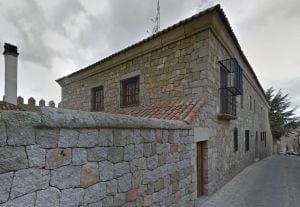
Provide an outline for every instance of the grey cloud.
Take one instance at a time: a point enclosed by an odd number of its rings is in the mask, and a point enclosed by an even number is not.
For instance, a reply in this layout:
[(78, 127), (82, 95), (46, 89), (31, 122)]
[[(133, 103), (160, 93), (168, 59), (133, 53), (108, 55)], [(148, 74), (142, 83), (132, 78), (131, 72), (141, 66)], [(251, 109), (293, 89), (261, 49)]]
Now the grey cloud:
[(242, 21), (240, 22), (240, 26), (242, 27), (255, 28), (259, 28), (264, 27), (269, 24), (272, 24), (277, 23), (279, 28), (280, 28), (280, 24), (283, 20), (300, 19), (300, 15), (299, 11), (300, 5), (300, 1), (296, 0), (289, 0), (285, 1), (279, 0), (274, 0), (270, 1), (262, 2), (262, 5), (259, 7), (255, 7), (255, 10), (252, 10), (251, 14), (246, 18)]
[(47, 28), (46, 20), (41, 9), (34, 0), (27, 0), (23, 5), (16, 8), (10, 9), (6, 11), (5, 16), (6, 20), (12, 24), (18, 31), (19, 40), (18, 45), (22, 51), (21, 57), (25, 60), (37, 63), (47, 68), (51, 68), (52, 64), (52, 59), (56, 54), (57, 51), (55, 51), (48, 46), (48, 43), (43, 40), (43, 34)]
[[(271, 86), (277, 90), (281, 89), (283, 92), (284, 93), (288, 94), (288, 96), (292, 104), (292, 107), (300, 107), (300, 95), (299, 91), (300, 87), (300, 77), (296, 77), (294, 78), (288, 79), (276, 81), (271, 81)], [(300, 116), (300, 108), (298, 108), (299, 114)]]

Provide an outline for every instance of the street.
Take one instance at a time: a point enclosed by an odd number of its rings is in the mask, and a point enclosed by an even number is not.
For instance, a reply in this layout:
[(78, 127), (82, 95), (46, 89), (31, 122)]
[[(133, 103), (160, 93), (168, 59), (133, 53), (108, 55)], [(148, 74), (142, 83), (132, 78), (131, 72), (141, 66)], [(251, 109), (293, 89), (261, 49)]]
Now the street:
[(300, 207), (300, 157), (284, 155), (276, 155), (260, 161), (248, 167), (231, 181), (202, 204), (201, 207)]

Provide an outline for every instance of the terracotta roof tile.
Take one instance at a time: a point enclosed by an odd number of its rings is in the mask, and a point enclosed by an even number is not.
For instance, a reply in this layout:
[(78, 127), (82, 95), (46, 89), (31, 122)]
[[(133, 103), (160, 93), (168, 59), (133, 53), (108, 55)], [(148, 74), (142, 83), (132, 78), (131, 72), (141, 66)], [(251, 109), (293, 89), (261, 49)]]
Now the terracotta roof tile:
[(197, 115), (201, 108), (205, 105), (207, 101), (206, 97), (202, 98), (198, 98), (200, 99), (192, 98), (185, 98), (173, 99), (166, 101), (160, 102), (156, 102), (148, 105), (144, 105), (134, 109), (129, 108), (121, 113), (123, 114), (141, 117), (161, 119), (175, 120), (179, 120), (183, 121), (187, 123), (191, 123)]

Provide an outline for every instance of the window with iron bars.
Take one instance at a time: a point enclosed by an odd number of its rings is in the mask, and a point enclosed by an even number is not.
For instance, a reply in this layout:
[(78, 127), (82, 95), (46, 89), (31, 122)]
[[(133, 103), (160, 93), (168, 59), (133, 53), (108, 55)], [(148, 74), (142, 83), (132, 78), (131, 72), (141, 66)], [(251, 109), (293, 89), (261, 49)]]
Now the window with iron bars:
[(135, 106), (139, 104), (139, 76), (134, 76), (136, 77), (129, 78), (121, 81), (121, 107), (126, 107)]
[(243, 77), (241, 68), (237, 62), (234, 58), (230, 58), (232, 59), (228, 59), (220, 61), (220, 104), (221, 102), (220, 113), (222, 114), (226, 114), (234, 116), (236, 116), (236, 96), (238, 95), (242, 95), (243, 93), (243, 84), (242, 79)]
[(104, 97), (103, 86), (98, 86), (100, 87), (93, 88), (92, 91), (92, 111), (103, 111), (104, 109)]

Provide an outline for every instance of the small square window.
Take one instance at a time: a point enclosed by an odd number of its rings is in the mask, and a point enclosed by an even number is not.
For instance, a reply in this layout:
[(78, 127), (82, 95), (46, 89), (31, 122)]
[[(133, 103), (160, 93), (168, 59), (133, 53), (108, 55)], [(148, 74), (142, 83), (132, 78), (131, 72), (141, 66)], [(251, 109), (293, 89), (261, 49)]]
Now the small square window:
[(234, 140), (234, 152), (238, 151), (238, 129), (236, 128), (234, 128), (234, 137), (233, 135), (234, 139), (233, 142)]
[(104, 109), (104, 97), (103, 86), (98, 86), (100, 87), (93, 88), (92, 91), (92, 111), (103, 111)]
[(121, 93), (120, 97), (121, 101), (121, 107), (126, 107), (135, 106), (139, 104), (139, 76), (137, 76), (127, 79), (121, 81)]
[(250, 131), (249, 130), (245, 130), (245, 150), (246, 152), (249, 151), (249, 141)]

